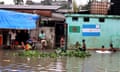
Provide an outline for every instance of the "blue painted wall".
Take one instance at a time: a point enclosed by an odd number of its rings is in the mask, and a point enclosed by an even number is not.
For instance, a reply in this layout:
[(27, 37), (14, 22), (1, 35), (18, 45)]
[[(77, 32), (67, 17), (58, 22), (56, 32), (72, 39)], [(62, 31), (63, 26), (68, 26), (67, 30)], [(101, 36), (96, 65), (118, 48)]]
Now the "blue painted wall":
[[(88, 49), (101, 48), (102, 44), (103, 46), (104, 44), (105, 48), (109, 48), (110, 42), (112, 42), (114, 47), (119, 48), (120, 48), (120, 16), (104, 15), (91, 15), (75, 14), (68, 14), (64, 15), (66, 16), (66, 22), (68, 25), (68, 40), (67, 42), (68, 48), (73, 48), (73, 46), (78, 40), (81, 44), (82, 43), (82, 39), (85, 39), (86, 41), (86, 45)], [(99, 26), (100, 34), (99, 36), (84, 36), (82, 35), (83, 29), (83, 25), (92, 25), (90, 24), (97, 25)], [(80, 32), (71, 32), (69, 28), (71, 26), (76, 26), (80, 27)], [(84, 19), (84, 17), (89, 17), (89, 22), (85, 22)], [(78, 20), (75, 21), (71, 19), (74, 17), (78, 17)], [(99, 19), (100, 18), (104, 18), (104, 22), (100, 22)]]

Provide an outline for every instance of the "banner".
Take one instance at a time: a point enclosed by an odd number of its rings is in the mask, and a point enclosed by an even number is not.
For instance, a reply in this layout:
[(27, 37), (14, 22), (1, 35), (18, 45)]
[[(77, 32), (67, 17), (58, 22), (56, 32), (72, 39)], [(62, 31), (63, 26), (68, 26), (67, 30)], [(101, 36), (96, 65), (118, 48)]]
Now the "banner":
[(83, 24), (82, 31), (82, 35), (85, 36), (100, 36), (100, 25), (96, 24)]
[(81, 33), (80, 32), (80, 26), (69, 26), (69, 32)]

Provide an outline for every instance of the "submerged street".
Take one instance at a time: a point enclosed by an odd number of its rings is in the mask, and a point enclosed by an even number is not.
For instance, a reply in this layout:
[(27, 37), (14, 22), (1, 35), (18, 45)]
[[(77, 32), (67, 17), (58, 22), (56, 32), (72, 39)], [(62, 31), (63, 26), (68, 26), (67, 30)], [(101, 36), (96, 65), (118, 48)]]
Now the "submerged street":
[(17, 56), (14, 54), (20, 51), (18, 50), (0, 50), (0, 72), (120, 72), (120, 60), (119, 55), (120, 57), (120, 53), (119, 51), (114, 53), (104, 54), (97, 53), (94, 51), (88, 51), (92, 54), (90, 55), (92, 56), (84, 58), (72, 57), (60, 57), (56, 58), (42, 57), (29, 57), (21, 56)]
[(120, 72), (120, 0), (0, 0), (0, 72)]

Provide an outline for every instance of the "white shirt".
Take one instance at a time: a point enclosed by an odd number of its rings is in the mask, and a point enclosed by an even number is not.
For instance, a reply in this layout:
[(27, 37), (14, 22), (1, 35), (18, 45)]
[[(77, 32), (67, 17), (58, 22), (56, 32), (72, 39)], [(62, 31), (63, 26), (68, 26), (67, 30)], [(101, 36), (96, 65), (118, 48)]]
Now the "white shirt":
[(11, 40), (15, 40), (16, 38), (16, 33), (10, 32), (11, 38)]

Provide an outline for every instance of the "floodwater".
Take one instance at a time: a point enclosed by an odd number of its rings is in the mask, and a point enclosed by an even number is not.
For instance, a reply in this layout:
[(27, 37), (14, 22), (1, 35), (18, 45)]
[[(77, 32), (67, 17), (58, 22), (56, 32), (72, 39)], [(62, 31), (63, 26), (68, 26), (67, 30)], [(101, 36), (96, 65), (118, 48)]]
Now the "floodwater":
[(31, 57), (25, 57), (15, 56), (14, 53), (19, 51), (4, 50), (0, 50), (0, 72), (120, 72), (120, 53), (119, 51), (114, 53), (108, 54), (102, 54), (96, 53), (95, 51), (91, 51), (89, 52), (93, 55), (92, 56), (85, 58), (69, 57), (50, 58)]

